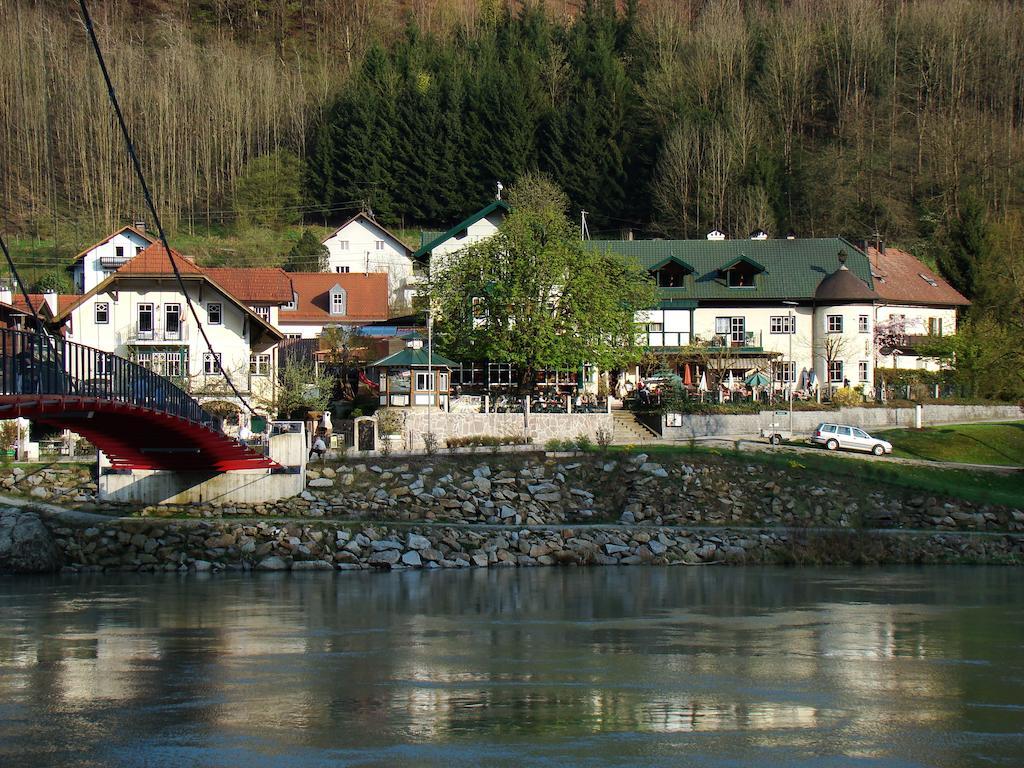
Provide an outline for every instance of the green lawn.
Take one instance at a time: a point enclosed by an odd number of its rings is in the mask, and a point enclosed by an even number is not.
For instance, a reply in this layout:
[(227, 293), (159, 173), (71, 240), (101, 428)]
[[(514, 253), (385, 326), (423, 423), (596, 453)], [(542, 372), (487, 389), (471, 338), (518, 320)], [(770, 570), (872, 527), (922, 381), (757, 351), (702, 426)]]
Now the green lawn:
[(655, 445), (630, 448), (618, 447), (611, 449), (630, 453), (643, 452), (656, 456), (681, 456), (693, 454), (705, 455), (712, 454), (731, 458), (747, 464), (761, 464), (788, 469), (796, 473), (826, 474), (848, 478), (850, 485), (862, 485), (865, 492), (876, 489), (882, 484), (915, 490), (925, 495), (954, 498), (980, 503), (1003, 505), (1018, 508), (1024, 507), (1024, 472), (1003, 473), (935, 468), (862, 458), (848, 452), (836, 457), (826, 451), (797, 454), (765, 451), (739, 451), (717, 448), (710, 448), (697, 444), (692, 448), (685, 446)]
[(950, 425), (919, 430), (890, 430), (873, 434), (893, 443), (895, 456), (905, 458), (978, 464), (1013, 466), (1024, 466), (1024, 422)]

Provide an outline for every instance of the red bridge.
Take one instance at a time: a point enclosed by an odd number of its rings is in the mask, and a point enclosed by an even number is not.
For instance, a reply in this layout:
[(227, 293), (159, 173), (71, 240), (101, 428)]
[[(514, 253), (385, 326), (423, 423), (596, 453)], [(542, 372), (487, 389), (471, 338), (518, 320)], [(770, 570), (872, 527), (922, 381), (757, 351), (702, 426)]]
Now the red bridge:
[(0, 419), (20, 417), (80, 433), (105, 453), (114, 468), (214, 472), (277, 467), (276, 462), (221, 432), (216, 418), (203, 409), (197, 401), (170, 380), (114, 354), (37, 333), (0, 329)]

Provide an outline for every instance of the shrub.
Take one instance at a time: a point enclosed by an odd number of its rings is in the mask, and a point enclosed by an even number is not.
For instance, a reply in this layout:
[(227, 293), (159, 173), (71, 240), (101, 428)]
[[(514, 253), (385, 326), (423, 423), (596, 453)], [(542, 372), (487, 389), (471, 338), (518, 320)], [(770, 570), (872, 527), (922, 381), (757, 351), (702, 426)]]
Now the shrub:
[(484, 435), (476, 435), (463, 437), (448, 437), (445, 442), (448, 449), (452, 451), (461, 447), (496, 447), (506, 445), (527, 445), (532, 443), (532, 438), (526, 435), (506, 436)]
[(439, 440), (437, 436), (434, 432), (427, 432), (422, 435), (425, 450), (428, 455), (433, 455), (437, 452), (439, 445)]
[(843, 387), (834, 392), (831, 399), (833, 404), (839, 407), (852, 407), (862, 403), (863, 399), (861, 394), (855, 390), (849, 387)]
[(596, 443), (601, 450), (606, 450), (611, 446), (613, 439), (613, 433), (611, 429), (604, 427), (600, 427), (596, 433)]
[(582, 434), (577, 436), (573, 442), (577, 450), (584, 451), (591, 451), (594, 447), (594, 443), (588, 435)]

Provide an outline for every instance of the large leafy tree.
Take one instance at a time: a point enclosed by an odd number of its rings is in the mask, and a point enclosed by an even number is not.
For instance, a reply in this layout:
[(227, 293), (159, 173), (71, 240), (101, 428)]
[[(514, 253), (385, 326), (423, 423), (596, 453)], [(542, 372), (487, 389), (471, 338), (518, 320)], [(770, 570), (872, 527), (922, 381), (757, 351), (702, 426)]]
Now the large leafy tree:
[(546, 368), (571, 369), (590, 363), (606, 370), (638, 361), (643, 352), (643, 340), (635, 320), (637, 312), (655, 305), (654, 284), (639, 266), (616, 255), (586, 248), (566, 214), (568, 200), (548, 178), (529, 173), (510, 190), (509, 201), (513, 210), (498, 232), (489, 240), (475, 244), (452, 256), (430, 276), (430, 301), (436, 316), (438, 345), (453, 358), (464, 360), (490, 360), (512, 363), (521, 370), (520, 390), (529, 387), (537, 371)]

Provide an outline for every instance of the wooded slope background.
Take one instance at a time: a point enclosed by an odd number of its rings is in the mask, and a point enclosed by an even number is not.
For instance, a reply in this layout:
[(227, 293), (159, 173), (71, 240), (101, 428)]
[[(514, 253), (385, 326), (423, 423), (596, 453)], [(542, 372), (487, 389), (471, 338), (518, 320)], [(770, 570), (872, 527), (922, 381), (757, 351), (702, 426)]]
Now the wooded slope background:
[[(714, 226), (738, 237), (759, 226), (775, 234), (874, 236), (924, 250), (940, 250), (967, 205), (976, 207), (994, 237), (1018, 244), (1024, 196), (1024, 8), (1021, 3), (974, 0), (794, 0), (790, 2), (711, 0), (562, 1), (545, 3), (455, 0), (156, 0), (134, 3), (94, 3), (91, 10), (162, 214), (173, 229), (335, 222), (367, 203), (385, 222), (407, 226), (447, 226), (487, 202), (498, 179), (508, 185), (529, 168), (547, 172), (566, 190), (575, 208), (589, 210), (592, 233), (615, 236), (628, 227), (641, 236), (700, 236)], [(74, 3), (0, 0), (0, 179), (3, 231), (58, 239), (68, 250), (142, 214), (141, 201)]]

